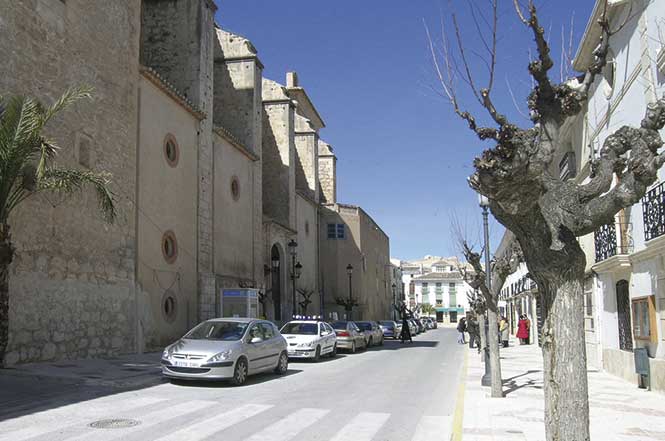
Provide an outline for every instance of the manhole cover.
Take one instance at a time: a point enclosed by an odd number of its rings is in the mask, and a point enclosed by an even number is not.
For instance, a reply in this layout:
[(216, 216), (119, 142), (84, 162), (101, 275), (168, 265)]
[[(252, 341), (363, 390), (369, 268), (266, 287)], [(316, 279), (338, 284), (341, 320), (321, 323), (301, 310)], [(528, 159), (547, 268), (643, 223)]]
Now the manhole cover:
[(88, 427), (103, 429), (117, 429), (133, 427), (139, 425), (141, 421), (130, 419), (104, 419), (106, 420), (101, 420), (90, 423)]

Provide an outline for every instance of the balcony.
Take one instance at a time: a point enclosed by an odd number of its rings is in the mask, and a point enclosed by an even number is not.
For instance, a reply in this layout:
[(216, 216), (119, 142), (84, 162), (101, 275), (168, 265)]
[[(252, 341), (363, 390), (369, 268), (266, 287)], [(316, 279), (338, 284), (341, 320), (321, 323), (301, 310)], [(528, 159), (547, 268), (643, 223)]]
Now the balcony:
[(642, 200), (643, 216), (645, 241), (651, 240), (665, 234), (665, 183), (662, 183), (657, 186), (646, 193)]
[(617, 255), (629, 254), (633, 251), (632, 224), (628, 223), (616, 223), (604, 225), (594, 232), (595, 252), (595, 259), (596, 263), (601, 262)]

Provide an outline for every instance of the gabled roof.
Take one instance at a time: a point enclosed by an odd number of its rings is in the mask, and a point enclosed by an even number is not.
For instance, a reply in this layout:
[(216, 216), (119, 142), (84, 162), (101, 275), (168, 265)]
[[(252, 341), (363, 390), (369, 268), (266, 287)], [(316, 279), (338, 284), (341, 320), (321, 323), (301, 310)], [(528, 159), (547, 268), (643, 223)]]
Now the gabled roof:
[(414, 277), (414, 280), (421, 280), (425, 281), (430, 280), (463, 280), (462, 274), (456, 271), (451, 272), (432, 272), (422, 275)]

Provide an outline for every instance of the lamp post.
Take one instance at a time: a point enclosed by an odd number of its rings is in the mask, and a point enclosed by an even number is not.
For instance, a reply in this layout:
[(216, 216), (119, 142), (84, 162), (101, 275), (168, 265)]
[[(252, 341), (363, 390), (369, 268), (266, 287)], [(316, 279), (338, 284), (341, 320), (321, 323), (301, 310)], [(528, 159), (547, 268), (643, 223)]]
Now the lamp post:
[[(479, 204), (482, 209), (484, 236), (484, 244), (486, 283), (487, 288), (491, 293), (491, 285), (489, 239), (488, 217), (489, 201), (486, 196), (479, 194)], [(491, 367), (489, 359), (489, 344), (492, 344), (490, 340), (488, 321), (486, 317), (484, 329), (480, 331), (485, 333), (484, 361), (485, 365), (485, 372), (481, 380), (481, 386), (491, 386)]]
[[(393, 302), (393, 305), (397, 305), (396, 304), (396, 285), (393, 281), (392, 286)], [(396, 310), (395, 312), (395, 307), (393, 306), (392, 311), (393, 321), (397, 320), (396, 319), (396, 314), (395, 316)]]
[(292, 261), (291, 264), (291, 272), (290, 276), (292, 281), (292, 318), (295, 317), (297, 312), (296, 307), (296, 280), (300, 278), (302, 267), (301, 262), (296, 262), (297, 254), (297, 248), (298, 244), (295, 240), (291, 239), (289, 243), (287, 244)]
[(271, 257), (271, 284), (272, 300), (274, 308), (274, 319), (279, 321), (281, 318), (281, 304), (280, 300), (281, 294), (281, 284), (279, 280), (276, 285), (276, 278), (279, 277), (280, 261), (278, 254)]
[(353, 305), (352, 290), (352, 279), (353, 267), (350, 263), (346, 268), (347, 273), (349, 278), (349, 291), (348, 308), (347, 306), (348, 312), (348, 320), (352, 320), (352, 309)]

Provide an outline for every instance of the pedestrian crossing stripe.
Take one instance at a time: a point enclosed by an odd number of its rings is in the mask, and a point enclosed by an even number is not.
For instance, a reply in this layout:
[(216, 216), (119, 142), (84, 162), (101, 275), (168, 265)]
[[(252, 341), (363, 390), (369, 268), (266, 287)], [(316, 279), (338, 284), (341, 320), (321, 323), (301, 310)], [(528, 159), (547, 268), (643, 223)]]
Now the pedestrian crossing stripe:
[(212, 417), (188, 426), (157, 439), (156, 441), (180, 441), (184, 440), (191, 441), (198, 441), (214, 435), (214, 434), (254, 416), (275, 406), (272, 405), (266, 405), (248, 404), (238, 408)]
[[(0, 441), (26, 441), (40, 437), (70, 441), (81, 441), (85, 440), (106, 441), (122, 440), (132, 435), (140, 436), (143, 441), (201, 441), (209, 439), (223, 431), (275, 408), (269, 404), (246, 404), (220, 413), (210, 414), (220, 403), (216, 401), (186, 401), (168, 405), (163, 408), (145, 413), (136, 410), (146, 406), (158, 405), (169, 400), (165, 398), (141, 397), (103, 403), (103, 408), (112, 412), (112, 406), (123, 411), (112, 413), (114, 417), (126, 414), (141, 420), (143, 424), (123, 429), (101, 430), (88, 427), (91, 412), (97, 417), (109, 417), (108, 413), (102, 416), (99, 410), (85, 413), (85, 407), (91, 403), (80, 403), (53, 410), (55, 414), (62, 415), (65, 410), (70, 412), (80, 409), (82, 414), (77, 417), (73, 425), (71, 418), (54, 418), (11, 431), (2, 430), (5, 423), (0, 422)], [(243, 441), (290, 441), (331, 413), (331, 409), (303, 408), (294, 411), (248, 437)], [(371, 441), (390, 419), (391, 413), (362, 412), (354, 415), (352, 419), (327, 439), (320, 435), (316, 439), (334, 441)], [(446, 440), (450, 433), (450, 416), (423, 416), (418, 423), (411, 441), (430, 441), (434, 439)], [(167, 433), (161, 432), (150, 437), (150, 428), (170, 422), (180, 417), (189, 417), (190, 421), (181, 424)], [(24, 420), (31, 417), (20, 417)]]
[(293, 438), (299, 433), (315, 423), (331, 411), (326, 409), (303, 408), (270, 425), (261, 431), (249, 437), (246, 441), (287, 441)]
[(355, 417), (352, 421), (341, 429), (330, 441), (370, 441), (390, 417), (390, 414), (386, 413), (378, 413), (362, 412)]

